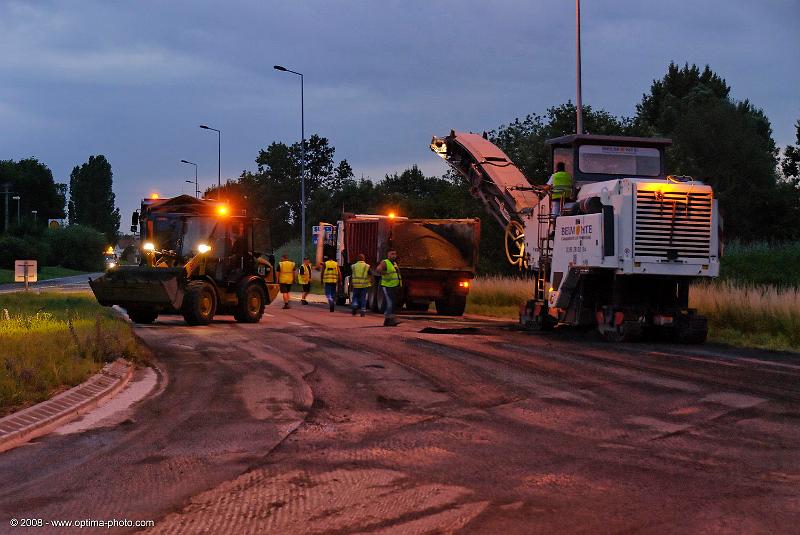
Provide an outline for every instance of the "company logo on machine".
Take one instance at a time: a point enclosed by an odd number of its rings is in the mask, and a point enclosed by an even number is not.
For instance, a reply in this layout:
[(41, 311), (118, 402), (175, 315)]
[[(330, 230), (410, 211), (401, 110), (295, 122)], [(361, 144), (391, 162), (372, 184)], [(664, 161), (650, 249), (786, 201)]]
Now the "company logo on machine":
[(574, 225), (562, 226), (560, 235), (562, 239), (566, 240), (586, 238), (592, 234), (593, 230), (593, 224), (581, 224), (581, 220), (576, 220)]

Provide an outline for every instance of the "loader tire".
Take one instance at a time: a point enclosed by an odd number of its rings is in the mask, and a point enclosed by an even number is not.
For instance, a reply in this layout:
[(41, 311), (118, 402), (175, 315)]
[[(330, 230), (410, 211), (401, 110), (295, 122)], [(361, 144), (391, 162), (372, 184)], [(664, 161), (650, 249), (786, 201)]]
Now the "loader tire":
[(152, 324), (156, 320), (158, 313), (154, 310), (147, 308), (131, 308), (127, 309), (127, 313), (132, 322), (138, 324)]
[(246, 286), (238, 297), (238, 301), (234, 313), (234, 317), (238, 323), (258, 323), (261, 319), (264, 312), (266, 300), (266, 295), (263, 289), (259, 284), (251, 283)]
[(192, 325), (207, 325), (212, 321), (217, 309), (217, 294), (215, 289), (210, 283), (202, 281), (193, 281), (188, 284), (185, 293), (182, 311), (183, 316), (187, 324)]
[(694, 315), (690, 315), (692, 316), (680, 318), (675, 329), (677, 338), (680, 343), (693, 344), (702, 344), (706, 342), (708, 331), (707, 320), (704, 316)]

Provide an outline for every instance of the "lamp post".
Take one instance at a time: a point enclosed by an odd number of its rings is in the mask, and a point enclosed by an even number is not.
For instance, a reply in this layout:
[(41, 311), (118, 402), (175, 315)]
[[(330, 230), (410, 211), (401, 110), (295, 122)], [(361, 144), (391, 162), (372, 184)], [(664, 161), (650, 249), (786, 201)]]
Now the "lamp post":
[(304, 168), (305, 156), (304, 121), (304, 79), (303, 74), (286, 68), (276, 64), (273, 69), (283, 72), (288, 72), (299, 76), (301, 83), (301, 166), (300, 170), (301, 188), (301, 256), (305, 259), (306, 233), (306, 212), (305, 208), (306, 204)]
[(35, 226), (38, 221), (38, 211), (36, 210), (32, 210), (31, 213), (32, 213), (34, 217), (34, 220)]
[(20, 224), (20, 201), (21, 197), (18, 195), (12, 196), (12, 200), (16, 200), (17, 202), (18, 207), (17, 214), (17, 220), (18, 227)]
[[(197, 171), (197, 164), (193, 162), (183, 159), (182, 158), (181, 163), (193, 165), (195, 169), (195, 182), (194, 180), (195, 188), (196, 198), (199, 198), (198, 174)], [(192, 181), (188, 180), (185, 181), (188, 183), (192, 183)]]
[(580, 17), (580, 0), (576, 0), (576, 84), (576, 106), (577, 110), (576, 121), (576, 134), (583, 134), (582, 96), (581, 69), (581, 50)]
[(200, 129), (211, 130), (217, 132), (218, 136), (218, 184), (217, 199), (220, 200), (221, 190), (221, 131), (217, 129), (210, 127), (206, 125), (199, 125)]

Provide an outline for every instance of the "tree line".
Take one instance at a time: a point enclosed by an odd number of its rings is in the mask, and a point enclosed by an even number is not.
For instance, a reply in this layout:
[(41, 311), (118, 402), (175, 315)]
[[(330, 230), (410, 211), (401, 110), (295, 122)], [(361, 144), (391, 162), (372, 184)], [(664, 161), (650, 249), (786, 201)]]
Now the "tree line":
[[(0, 268), (11, 268), (15, 259), (37, 259), (41, 265), (57, 264), (67, 267), (87, 270), (98, 269), (102, 264), (102, 254), (107, 245), (117, 243), (120, 217), (112, 188), (113, 176), (111, 165), (103, 155), (92, 155), (85, 163), (74, 167), (70, 175), (69, 192), (66, 184), (55, 182), (51, 169), (35, 158), (0, 161), (0, 192), (8, 191), (8, 203), (0, 199), (0, 221), (3, 225), (0, 237)], [(48, 228), (48, 221), (52, 219), (62, 220), (68, 217), (69, 227), (55, 229)]]

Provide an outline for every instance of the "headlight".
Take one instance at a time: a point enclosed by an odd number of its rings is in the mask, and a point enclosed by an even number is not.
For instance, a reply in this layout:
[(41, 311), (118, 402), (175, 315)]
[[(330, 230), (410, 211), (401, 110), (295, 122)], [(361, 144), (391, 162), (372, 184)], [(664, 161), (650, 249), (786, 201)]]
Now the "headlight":
[(110, 268), (114, 268), (116, 266), (116, 262), (111, 261), (107, 263), (107, 267)]
[(145, 242), (143, 245), (143, 250), (149, 252), (151, 252), (155, 250), (155, 247), (153, 243), (151, 242)]
[(198, 250), (200, 254), (204, 254), (209, 252), (212, 248), (207, 244), (199, 244), (198, 246)]

